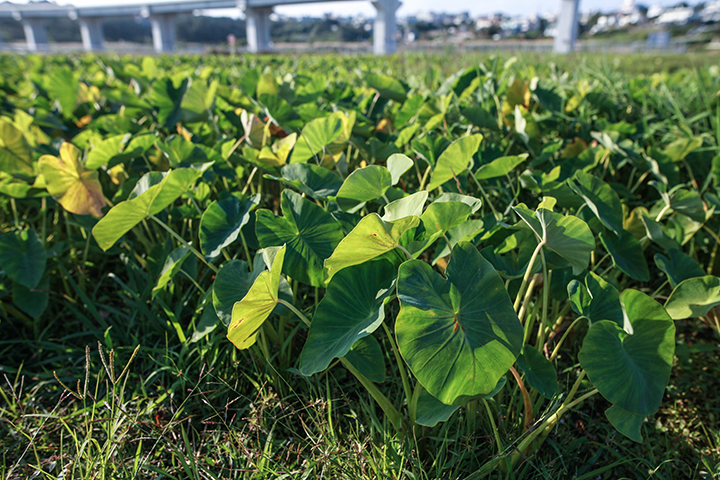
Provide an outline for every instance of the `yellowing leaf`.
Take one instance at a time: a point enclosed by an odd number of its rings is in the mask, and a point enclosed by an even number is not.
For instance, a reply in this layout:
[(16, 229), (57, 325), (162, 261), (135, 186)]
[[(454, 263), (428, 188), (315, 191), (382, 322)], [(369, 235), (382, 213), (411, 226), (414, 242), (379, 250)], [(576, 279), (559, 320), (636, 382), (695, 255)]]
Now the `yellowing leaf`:
[(46, 187), (51, 196), (63, 206), (70, 213), (81, 215), (92, 215), (98, 217), (102, 217), (102, 208), (107, 204), (96, 171), (85, 171), (83, 165), (79, 160), (80, 150), (70, 143), (63, 143), (60, 149), (60, 158), (49, 155), (42, 156), (39, 160), (39, 168), (45, 180)]

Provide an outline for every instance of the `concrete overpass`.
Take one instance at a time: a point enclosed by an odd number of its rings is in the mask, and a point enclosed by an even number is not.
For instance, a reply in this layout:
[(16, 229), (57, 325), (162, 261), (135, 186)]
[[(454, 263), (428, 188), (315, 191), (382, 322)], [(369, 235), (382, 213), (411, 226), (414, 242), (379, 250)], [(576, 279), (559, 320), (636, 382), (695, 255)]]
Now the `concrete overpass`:
[[(151, 20), (153, 43), (156, 52), (172, 52), (176, 45), (175, 17), (179, 14), (202, 10), (238, 8), (245, 13), (248, 51), (255, 53), (270, 50), (270, 16), (275, 6), (325, 2), (329, 0), (180, 0), (172, 2), (155, 3), (151, 2), (133, 5), (101, 5), (90, 7), (61, 6), (48, 2), (24, 4), (0, 3), (0, 18), (12, 18), (22, 23), (29, 51), (49, 51), (46, 24), (56, 18), (67, 17), (78, 21), (84, 49), (88, 51), (104, 50), (103, 21), (112, 17), (142, 17)], [(396, 32), (397, 26), (396, 13), (401, 4), (400, 0), (370, 0), (377, 12), (374, 24), (373, 50), (378, 55), (394, 53), (397, 49)], [(555, 51), (568, 52), (572, 50), (577, 36), (577, 14), (579, 0), (562, 0), (562, 11), (558, 26), (559, 34), (555, 41)]]

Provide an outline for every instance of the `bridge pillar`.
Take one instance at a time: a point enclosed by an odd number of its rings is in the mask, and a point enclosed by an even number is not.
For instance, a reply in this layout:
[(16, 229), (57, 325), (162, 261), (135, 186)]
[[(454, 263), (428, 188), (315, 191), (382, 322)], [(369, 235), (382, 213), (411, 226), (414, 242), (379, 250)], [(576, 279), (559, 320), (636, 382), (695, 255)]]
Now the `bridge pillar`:
[(98, 17), (79, 18), (80, 28), (84, 51), (98, 51), (104, 49), (103, 30), (102, 24), (103, 22), (102, 18)]
[(176, 41), (175, 14), (157, 14), (150, 17), (152, 29), (153, 43), (155, 51), (159, 53), (164, 52), (172, 52), (175, 48)]
[(2, 30), (0, 27), (0, 50), (3, 50), (5, 46), (2, 36)]
[(374, 0), (373, 3), (377, 11), (374, 26), (373, 50), (376, 55), (394, 54), (397, 50), (397, 42), (395, 37), (397, 30), (396, 12), (402, 4), (399, 0)]
[(579, 23), (578, 18), (578, 12), (579, 0), (562, 0), (561, 12), (557, 24), (557, 32), (554, 41), (554, 52), (559, 53), (568, 53), (574, 51), (576, 40), (577, 40)]
[(270, 26), (271, 28), (270, 16), (273, 11), (273, 7), (245, 7), (246, 23), (246, 31), (248, 46), (248, 51), (252, 53), (265, 52), (270, 50)]
[(28, 50), (33, 52), (44, 51), (49, 51), (49, 46), (46, 27), (46, 21), (41, 19), (23, 19), (22, 22), (27, 44)]

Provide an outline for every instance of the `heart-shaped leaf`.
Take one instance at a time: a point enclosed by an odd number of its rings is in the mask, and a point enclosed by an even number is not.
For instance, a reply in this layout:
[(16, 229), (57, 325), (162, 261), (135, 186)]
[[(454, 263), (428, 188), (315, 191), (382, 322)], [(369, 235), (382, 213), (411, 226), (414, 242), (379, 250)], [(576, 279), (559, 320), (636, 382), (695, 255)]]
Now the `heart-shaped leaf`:
[(639, 281), (646, 282), (650, 279), (648, 266), (643, 253), (642, 247), (637, 239), (628, 231), (622, 229), (622, 233), (619, 237), (610, 232), (601, 232), (599, 235), (601, 242), (611, 256), (615, 267), (622, 272)]
[(47, 259), (45, 250), (35, 231), (31, 229), (26, 231), (10, 232), (0, 235), (0, 268), (14, 281), (29, 289), (35, 289), (43, 276)]
[(683, 281), (691, 278), (702, 277), (705, 273), (701, 266), (691, 257), (674, 248), (668, 251), (668, 257), (658, 253), (654, 257), (655, 262), (659, 269), (663, 271), (667, 276), (670, 284), (673, 288)]
[(506, 176), (522, 163), (528, 158), (528, 153), (515, 156), (507, 156), (501, 157), (479, 167), (474, 176), (479, 180), (489, 179)]
[(336, 196), (343, 183), (342, 179), (338, 175), (323, 167), (311, 164), (302, 164), (298, 163), (284, 166), (281, 171), (281, 177), (266, 175), (266, 178), (271, 178), (290, 186), (313, 198), (320, 199), (325, 199), (332, 196)]
[(345, 268), (366, 262), (397, 248), (401, 237), (411, 229), (419, 225), (421, 219), (413, 216), (405, 217), (394, 222), (384, 222), (377, 214), (373, 213), (364, 217), (357, 225), (339, 244), (330, 257), (324, 263), (328, 283), (333, 276)]
[(279, 288), (281, 273), (286, 252), (286, 248), (284, 245), (276, 254), (270, 270), (261, 272), (254, 281), (252, 286), (243, 299), (235, 304), (232, 311), (232, 318), (227, 337), (238, 349), (247, 349), (255, 343), (258, 330), (274, 310), (279, 300)]
[(536, 349), (529, 345), (525, 345), (520, 356), (517, 360), (517, 365), (522, 369), (525, 374), (525, 378), (528, 384), (539, 392), (544, 397), (550, 399), (559, 392), (557, 377), (557, 373), (552, 363), (541, 353)]
[(381, 383), (385, 380), (385, 365), (383, 352), (377, 340), (372, 336), (364, 336), (354, 343), (345, 356), (345, 359), (351, 363), (362, 375), (372, 382)]
[(433, 270), (427, 263), (415, 260), (406, 262), (399, 268), (398, 293), (401, 309), (396, 321), (396, 334), (400, 352), (421, 384), (436, 398), (447, 405), (458, 405), (491, 392), (499, 380), (517, 359), (523, 342), (523, 328), (514, 311), (502, 279), (471, 243), (460, 243), (453, 249), (446, 272), (447, 280)]
[(438, 159), (432, 174), (431, 181), (426, 190), (431, 191), (451, 179), (460, 175), (466, 171), (470, 165), (473, 156), (477, 151), (483, 138), (482, 134), (475, 134), (455, 141), (446, 149)]
[(593, 272), (589, 272), (585, 279), (585, 286), (576, 280), (571, 281), (568, 285), (568, 292), (572, 307), (575, 312), (586, 317), (592, 322), (604, 320), (609, 320), (617, 323), (620, 327), (624, 327), (624, 317), (619, 292), (615, 288)]
[(102, 216), (102, 208), (107, 204), (96, 171), (86, 171), (80, 161), (80, 150), (73, 145), (66, 142), (60, 148), (60, 158), (46, 154), (39, 159), (39, 168), (44, 177), (47, 189), (51, 196), (61, 204), (65, 210), (78, 215), (86, 215), (91, 214), (96, 217)]
[(669, 379), (675, 348), (675, 327), (673, 321), (663, 307), (651, 298), (635, 290), (626, 290), (621, 295), (621, 300), (633, 332), (629, 333), (612, 321), (593, 322), (586, 336), (578, 357), (590, 380), (605, 398), (613, 404), (633, 414), (647, 416), (655, 413), (659, 407)]
[(33, 174), (33, 159), (31, 147), (23, 135), (23, 133), (10, 123), (4, 120), (0, 120), (0, 171), (11, 174), (16, 173), (31, 175)]
[(621, 433), (631, 439), (641, 444), (643, 441), (640, 429), (646, 417), (645, 415), (638, 415), (627, 411), (617, 406), (613, 405), (604, 413), (613, 426)]
[(325, 295), (315, 312), (300, 359), (301, 363), (300, 371), (305, 375), (309, 376), (326, 369), (333, 359), (344, 356), (357, 340), (373, 333), (380, 325), (385, 317), (384, 300), (391, 292), (391, 288), (395, 280), (396, 272), (395, 268), (388, 260), (382, 260), (365, 263), (344, 269), (334, 276), (329, 284)]
[(678, 320), (689, 318), (701, 317), (705, 315), (713, 308), (720, 305), (720, 278), (713, 276), (704, 276), (685, 280), (678, 284), (665, 303), (665, 307), (668, 313), (673, 319)]
[(594, 176), (579, 170), (575, 175), (568, 183), (575, 193), (581, 196), (586, 204), (603, 224), (617, 235), (620, 235), (623, 230), (623, 215), (622, 204), (616, 192), (606, 183)]
[(408, 157), (402, 154), (393, 154), (388, 158), (387, 163), (387, 168), (390, 172), (392, 177), (392, 185), (396, 185), (400, 180), (403, 174), (409, 170), (414, 164), (412, 160)]
[(232, 310), (235, 303), (243, 299), (250, 289), (257, 278), (265, 269), (265, 266), (262, 255), (257, 254), (254, 259), (252, 272), (249, 270), (247, 262), (240, 260), (232, 260), (223, 264), (216, 276), (213, 285), (213, 305), (216, 311), (218, 317), (226, 326), (230, 326), (232, 315)]
[(347, 177), (337, 194), (337, 202), (343, 210), (349, 210), (354, 211), (363, 206), (365, 202), (377, 199), (385, 195), (385, 193), (392, 185), (392, 176), (389, 170), (383, 166), (375, 165), (371, 165), (364, 168), (357, 169)]
[(391, 222), (410, 216), (421, 216), (428, 197), (428, 192), (424, 190), (394, 201), (388, 204), (384, 207), (385, 213), (381, 219), (386, 222)]
[(260, 194), (255, 194), (242, 203), (237, 197), (233, 196), (211, 203), (203, 214), (200, 224), (199, 238), (203, 254), (211, 259), (220, 255), (222, 249), (230, 245), (237, 240), (241, 230), (250, 220), (250, 212), (260, 203)]
[(287, 254), (284, 265), (284, 272), (292, 278), (313, 286), (323, 286), (323, 263), (331, 254), (343, 237), (341, 225), (328, 213), (317, 205), (288, 189), (282, 191), (281, 208), (284, 217), (277, 217), (269, 210), (260, 210), (256, 212), (256, 232), (259, 243), (263, 247), (287, 245)]
[[(93, 235), (101, 248), (106, 251), (110, 248), (126, 233), (147, 217), (158, 213), (166, 208), (185, 192), (200, 176), (202, 171), (194, 169), (177, 169), (166, 173), (152, 172), (145, 175), (138, 183), (130, 199), (116, 205), (93, 227)], [(143, 192), (142, 184), (149, 187)], [(154, 182), (161, 178), (159, 182)]]

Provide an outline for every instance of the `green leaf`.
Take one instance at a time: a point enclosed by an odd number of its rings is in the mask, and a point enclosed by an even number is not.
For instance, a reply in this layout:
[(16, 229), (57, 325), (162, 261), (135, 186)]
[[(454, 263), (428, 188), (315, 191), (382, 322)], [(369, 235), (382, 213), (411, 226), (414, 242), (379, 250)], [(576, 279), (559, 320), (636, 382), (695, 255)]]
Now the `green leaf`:
[(226, 326), (230, 325), (232, 317), (232, 310), (235, 303), (243, 299), (248, 292), (259, 275), (266, 269), (261, 255), (257, 254), (255, 258), (252, 272), (249, 271), (248, 265), (245, 261), (239, 260), (232, 260), (223, 264), (216, 276), (213, 285), (213, 305), (218, 317)]
[(284, 272), (295, 280), (317, 287), (323, 286), (323, 262), (332, 254), (334, 249), (343, 238), (343, 232), (339, 223), (328, 213), (320, 207), (287, 188), (282, 192), (281, 205), (283, 217), (277, 217), (269, 210), (257, 210), (256, 215), (256, 232), (259, 243), (263, 247), (287, 245), (287, 257), (284, 264)]
[(670, 204), (671, 208), (677, 212), (687, 216), (698, 222), (703, 223), (706, 221), (706, 217), (704, 204), (699, 194), (695, 191), (681, 189), (678, 190), (672, 195)]
[(413, 216), (406, 217), (394, 222), (385, 222), (375, 213), (371, 213), (363, 218), (357, 225), (338, 245), (334, 252), (325, 262), (326, 282), (343, 269), (354, 265), (358, 265), (382, 255), (398, 247), (400, 238), (409, 230), (416, 227), (420, 224), (420, 218)]
[(121, 156), (123, 149), (130, 138), (130, 134), (123, 134), (110, 137), (101, 141), (94, 146), (87, 156), (85, 164), (85, 168), (89, 170), (96, 170), (101, 167), (108, 164), (116, 158)]
[(482, 134), (475, 134), (455, 141), (446, 149), (438, 159), (429, 184), (426, 190), (431, 191), (453, 178), (459, 176), (469, 168), (473, 156), (477, 151), (483, 138)]
[(80, 88), (77, 76), (68, 68), (60, 68), (54, 70), (45, 77), (45, 90), (49, 93), (52, 100), (57, 100), (62, 110), (64, 116), (71, 118), (77, 102), (78, 93)]
[(665, 389), (668, 383), (675, 349), (675, 327), (673, 321), (662, 306), (649, 297), (635, 290), (625, 290), (620, 297), (630, 323), (631, 332), (625, 331), (614, 322), (602, 321), (593, 323), (585, 338), (579, 357), (580, 362), (590, 380), (605, 398), (613, 404), (633, 414), (646, 416), (654, 414), (660, 406)]
[(367, 336), (361, 338), (353, 344), (345, 356), (346, 360), (350, 362), (362, 375), (372, 382), (381, 383), (385, 380), (385, 367), (384, 356), (380, 345), (376, 339), (372, 336)]
[(91, 214), (96, 217), (102, 216), (102, 209), (107, 203), (96, 171), (86, 171), (80, 161), (80, 152), (73, 144), (65, 142), (60, 148), (60, 158), (50, 155), (43, 155), (38, 162), (39, 168), (45, 180), (48, 193), (69, 212), (79, 215), (86, 215)]
[(687, 318), (703, 317), (714, 307), (720, 305), (720, 278), (713, 276), (702, 276), (702, 277), (687, 279), (678, 284), (670, 295), (665, 304), (665, 307), (669, 315), (675, 320), (679, 320)]
[[(200, 176), (202, 171), (194, 169), (179, 169), (161, 174), (162, 181), (151, 186), (141, 194), (114, 206), (93, 228), (93, 235), (101, 249), (106, 251), (110, 248), (124, 235), (148, 216), (157, 214), (166, 208), (185, 192)], [(149, 180), (154, 177), (152, 172), (144, 176), (138, 183)]]
[(557, 377), (557, 373), (552, 363), (541, 353), (536, 349), (529, 345), (525, 345), (520, 356), (517, 360), (517, 365), (522, 369), (525, 374), (525, 378), (528, 384), (539, 392), (544, 397), (550, 399), (554, 397), (559, 391)]
[(40, 317), (47, 307), (49, 303), (49, 278), (44, 276), (35, 289), (30, 289), (21, 283), (13, 282), (12, 287), (12, 295), (13, 303), (25, 313), (34, 318)]
[(199, 164), (209, 162), (206, 153), (199, 147), (193, 143), (188, 141), (180, 135), (171, 135), (164, 141), (158, 141), (157, 146), (165, 155), (168, 159), (171, 168), (186, 167), (195, 164)]
[(532, 217), (532, 212), (524, 208), (524, 206), (512, 207), (521, 218), (535, 233), (538, 239), (545, 239), (545, 247), (558, 255), (568, 262), (569, 266), (572, 266), (574, 275), (578, 275), (586, 268), (589, 262), (591, 253), (595, 247), (595, 239), (590, 229), (585, 222), (578, 218), (570, 215), (566, 216), (541, 208)]
[(617, 194), (608, 184), (596, 177), (579, 170), (575, 175), (568, 183), (574, 192), (581, 196), (587, 205), (602, 223), (606, 227), (619, 236), (623, 229), (623, 213), (622, 204)]
[(568, 285), (568, 292), (572, 307), (575, 312), (588, 318), (592, 322), (604, 320), (609, 320), (617, 323), (620, 327), (624, 327), (624, 317), (619, 292), (615, 288), (593, 272), (589, 272), (585, 279), (585, 286), (576, 280), (571, 281)]
[(227, 337), (238, 349), (247, 349), (255, 343), (258, 330), (274, 310), (279, 300), (279, 286), (286, 248), (284, 245), (276, 254), (270, 270), (261, 272), (244, 298), (235, 304), (232, 311), (232, 318)]
[(336, 196), (344, 181), (338, 175), (323, 167), (311, 164), (306, 164), (296, 163), (294, 164), (286, 165), (282, 168), (281, 173), (282, 177), (268, 175), (265, 177), (274, 179), (292, 187), (313, 198), (324, 200), (332, 196)]
[(407, 172), (414, 164), (412, 160), (406, 156), (402, 154), (393, 154), (388, 158), (387, 163), (387, 169), (390, 171), (392, 179), (392, 185), (396, 185), (400, 180), (403, 174)]
[(465, 223), (472, 212), (472, 208), (468, 205), (460, 202), (451, 201), (449, 202), (435, 202), (431, 203), (420, 218), (425, 228), (428, 236), (431, 236), (438, 232), (445, 233), (454, 227)]
[(643, 440), (641, 432), (641, 426), (645, 419), (645, 415), (640, 415), (634, 414), (614, 405), (605, 412), (606, 417), (615, 428), (622, 434), (634, 441), (639, 443), (643, 443)]
[(243, 226), (247, 224), (250, 219), (250, 213), (260, 202), (260, 194), (257, 194), (242, 202), (236, 196), (230, 196), (222, 200), (212, 202), (203, 214), (200, 223), (199, 238), (203, 254), (211, 259), (220, 255), (222, 249), (236, 241)]
[(153, 82), (152, 88), (148, 100), (157, 111), (157, 117), (160, 124), (169, 129), (174, 128), (176, 124), (182, 120), (181, 104), (188, 85), (188, 79), (183, 80), (179, 87), (175, 87), (171, 78), (163, 78)]
[(349, 121), (343, 112), (337, 112), (327, 117), (321, 118), (317, 118), (307, 123), (303, 128), (302, 133), (295, 146), (291, 159), (291, 163), (306, 163), (315, 156), (323, 152), (324, 148), (347, 136), (346, 125)]
[(401, 354), (418, 380), (429, 392), (443, 403), (450, 405), (458, 405), (491, 392), (499, 380), (518, 358), (523, 341), (523, 328), (518, 319), (500, 276), (471, 243), (460, 243), (453, 249), (446, 272), (447, 281), (425, 262), (414, 260), (406, 262), (400, 266), (397, 290), (401, 308), (396, 321), (396, 335)]
[(446, 192), (435, 198), (436, 199), (432, 202), (436, 204), (448, 202), (459, 202), (464, 203), (471, 207), (471, 213), (474, 214), (478, 212), (482, 206), (482, 200), (471, 196), (454, 193), (450, 192)]
[(489, 179), (506, 176), (522, 163), (528, 158), (528, 153), (515, 156), (509, 156), (501, 157), (479, 167), (474, 176), (479, 180)]
[[(435, 427), (438, 423), (447, 421), (452, 415), (456, 411), (461, 407), (454, 405), (446, 405), (429, 393), (423, 388), (418, 398), (416, 410), (416, 422), (420, 425), (428, 427)], [(422, 388), (421, 385), (415, 388)]]
[(702, 137), (695, 137), (691, 138), (683, 138), (676, 140), (667, 146), (662, 152), (669, 157), (673, 162), (677, 162), (681, 161), (689, 154), (701, 147), (703, 143)]
[(399, 80), (389, 76), (371, 73), (365, 76), (365, 80), (369, 86), (377, 90), (381, 96), (400, 103), (404, 103), (406, 99), (406, 92), (405, 88)]
[(166, 260), (160, 275), (156, 284), (152, 291), (152, 298), (154, 299), (157, 294), (164, 289), (176, 274), (180, 272), (185, 261), (190, 255), (190, 251), (186, 246), (181, 246), (172, 251)]
[(635, 279), (642, 282), (646, 282), (650, 279), (648, 266), (643, 253), (642, 247), (639, 242), (630, 232), (623, 230), (621, 236), (619, 237), (612, 233), (602, 232), (598, 235), (605, 248), (612, 257), (615, 268)]
[(31, 229), (23, 231), (8, 232), (0, 236), (0, 267), (10, 279), (30, 289), (36, 289), (44, 273), (47, 259), (45, 250), (35, 231)]
[(691, 257), (673, 248), (668, 251), (669, 258), (659, 253), (654, 256), (655, 264), (667, 275), (670, 285), (674, 288), (683, 281), (692, 278), (701, 277), (705, 275), (703, 268)]
[(662, 248), (667, 251), (680, 248), (680, 244), (671, 238), (665, 233), (661, 224), (650, 218), (645, 215), (641, 215), (640, 217), (646, 231), (647, 237), (657, 244)]
[[(385, 317), (384, 301), (390, 293), (396, 277), (395, 267), (385, 259), (377, 261), (364, 263), (344, 269), (334, 276), (329, 284), (325, 295), (314, 315), (300, 359), (300, 371), (305, 375), (309, 376), (325, 370), (334, 358), (345, 356), (356, 341), (373, 333), (381, 324)], [(351, 361), (359, 370), (358, 364)]]
[(384, 207), (385, 213), (382, 218), (383, 221), (388, 222), (392, 222), (405, 217), (412, 216), (421, 216), (428, 197), (428, 192), (424, 190), (394, 201), (388, 204)]
[(357, 169), (347, 177), (337, 194), (337, 203), (345, 211), (360, 209), (364, 203), (368, 201), (377, 199), (384, 196), (386, 191), (392, 186), (392, 176), (389, 170), (383, 166), (371, 165), (364, 168)]
[(7, 121), (0, 119), (0, 172), (12, 174), (17, 174), (33, 175), (33, 157), (31, 148), (21, 131)]

